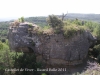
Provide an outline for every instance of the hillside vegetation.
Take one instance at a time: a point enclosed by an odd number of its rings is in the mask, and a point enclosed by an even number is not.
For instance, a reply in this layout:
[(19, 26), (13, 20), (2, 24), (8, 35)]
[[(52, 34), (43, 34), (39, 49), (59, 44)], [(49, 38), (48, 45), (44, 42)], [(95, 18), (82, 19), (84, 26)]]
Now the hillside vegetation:
[[(100, 23), (96, 22), (89, 21), (77, 19), (78, 18), (73, 19), (69, 19), (67, 18), (66, 20), (66, 18), (62, 21), (60, 17), (59, 16), (51, 15), (48, 18), (44, 17), (35, 17), (25, 18), (24, 20), (23, 16), (21, 19), (20, 17), (18, 22), (22, 22), (27, 21), (33, 23), (34, 23), (40, 26), (40, 29), (38, 31), (39, 34), (42, 34), (43, 32), (47, 33), (51, 33), (58, 34), (63, 33), (66, 38), (69, 38), (76, 34), (78, 33), (76, 32), (80, 32), (80, 34), (86, 30), (90, 31), (97, 39), (96, 45), (94, 47), (90, 48), (89, 52), (89, 56), (91, 56), (97, 59), (98, 63), (100, 63)], [(37, 67), (41, 67), (41, 63), (40, 62), (36, 62), (36, 58), (35, 55), (20, 53), (10, 52), (10, 49), (8, 45), (7, 34), (8, 28), (10, 24), (8, 24), (12, 21), (7, 21), (9, 22), (0, 22), (0, 75), (25, 75), (23, 74), (28, 75), (30, 75), (30, 72), (26, 72), (25, 71), (21, 72), (17, 72), (3, 71), (7, 68), (26, 68), (24, 67), (32, 68), (36, 69)], [(35, 75), (39, 74), (36, 72), (31, 72), (32, 73)], [(87, 72), (89, 73), (88, 74), (92, 71), (91, 70)], [(95, 71), (98, 72), (100, 71)], [(16, 20), (15, 22), (17, 22)], [(33, 59), (34, 57), (34, 61)], [(27, 63), (27, 67), (26, 65)]]

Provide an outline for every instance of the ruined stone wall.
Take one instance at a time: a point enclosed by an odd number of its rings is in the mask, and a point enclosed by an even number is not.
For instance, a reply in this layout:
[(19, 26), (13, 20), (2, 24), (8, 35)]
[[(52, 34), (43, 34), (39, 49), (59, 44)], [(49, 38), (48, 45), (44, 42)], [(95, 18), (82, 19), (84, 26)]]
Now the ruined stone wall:
[[(31, 26), (32, 30), (32, 31), (27, 30), (30, 28), (28, 24), (20, 24), (19, 27), (15, 27), (15, 28), (10, 27), (9, 30), (8, 34), (9, 44), (11, 48), (11, 50), (18, 51), (16, 52), (20, 51), (27, 52), (32, 52), (32, 51), (36, 53), (37, 57), (37, 60), (40, 61), (47, 63), (45, 64), (54, 65), (74, 65), (82, 63), (82, 60), (85, 59), (88, 53), (88, 50), (90, 46), (90, 42), (94, 41), (94, 38), (93, 37), (89, 32), (85, 31), (84, 32), (80, 34), (80, 32), (73, 36), (74, 37), (68, 38), (66, 38), (62, 35), (64, 34), (54, 34), (50, 35), (46, 34), (42, 34), (32, 33), (34, 32), (33, 30), (36, 25)], [(31, 35), (30, 33), (31, 31)]]
[[(89, 43), (87, 38), (85, 37), (88, 35), (82, 34), (78, 34), (78, 35), (71, 38), (66, 39), (62, 34), (56, 34), (52, 35), (43, 35), (38, 37), (38, 42), (40, 42), (40, 45), (36, 46), (36, 52), (41, 55), (43, 56), (41, 56), (46, 62), (46, 63), (54, 65), (57, 64), (67, 64), (65, 65), (69, 64), (69, 62), (73, 64), (73, 65), (78, 64), (83, 62), (81, 61), (85, 58), (86, 58), (88, 51), (89, 47)], [(32, 35), (35, 36), (37, 35)], [(34, 38), (33, 36), (32, 38)]]

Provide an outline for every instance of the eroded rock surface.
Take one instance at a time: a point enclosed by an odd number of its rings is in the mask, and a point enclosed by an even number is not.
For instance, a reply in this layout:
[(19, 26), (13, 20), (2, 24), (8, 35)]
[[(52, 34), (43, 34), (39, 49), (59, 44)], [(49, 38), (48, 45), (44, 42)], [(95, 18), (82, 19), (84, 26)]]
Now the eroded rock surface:
[(13, 50), (19, 52), (17, 51), (21, 52), (19, 51), (28, 52), (35, 52), (37, 55), (37, 60), (42, 61), (43, 61), (48, 64), (51, 65), (74, 65), (82, 63), (83, 59), (85, 59), (88, 53), (88, 50), (89, 48), (95, 41), (94, 37), (92, 36), (90, 32), (86, 31), (84, 31), (84, 32), (80, 34), (80, 32), (73, 36), (73, 37), (67, 39), (62, 35), (64, 34), (54, 34), (50, 35), (46, 34), (39, 34), (35, 33), (34, 28), (35, 28), (39, 27), (34, 24), (31, 26), (27, 23), (20, 23), (18, 27), (11, 27), (10, 25), (8, 35), (9, 43), (11, 50)]

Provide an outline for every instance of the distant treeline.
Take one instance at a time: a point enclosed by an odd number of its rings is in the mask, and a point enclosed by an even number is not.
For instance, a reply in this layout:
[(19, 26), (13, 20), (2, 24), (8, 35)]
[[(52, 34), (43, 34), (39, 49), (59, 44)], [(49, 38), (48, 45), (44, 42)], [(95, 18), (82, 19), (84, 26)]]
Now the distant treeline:
[[(66, 19), (68, 20), (69, 19), (75, 20), (76, 18), (83, 21), (95, 21), (100, 23), (100, 14), (78, 14), (68, 13), (65, 18)], [(46, 18), (48, 17), (43, 16), (45, 17), (31, 17), (25, 18), (25, 21), (37, 24), (38, 25), (41, 27), (43, 27), (47, 25)], [(14, 20), (10, 21), (6, 21), (0, 22), (0, 38), (6, 38), (9, 25), (9, 23), (13, 21)], [(57, 15), (58, 17), (62, 17), (62, 15)]]

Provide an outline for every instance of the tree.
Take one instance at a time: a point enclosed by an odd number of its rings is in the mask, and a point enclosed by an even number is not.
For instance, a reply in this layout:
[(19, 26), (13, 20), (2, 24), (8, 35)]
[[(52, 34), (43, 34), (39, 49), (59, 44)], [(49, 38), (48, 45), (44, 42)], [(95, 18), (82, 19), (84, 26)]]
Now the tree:
[(63, 12), (62, 17), (62, 22), (67, 14), (64, 14)]
[(53, 15), (49, 15), (49, 17), (47, 19), (48, 24), (53, 28), (56, 29), (61, 29), (63, 24), (62, 20), (57, 17), (58, 16)]
[(100, 39), (100, 25), (98, 25), (98, 27), (97, 25), (95, 29), (94, 27), (94, 33), (99, 41)]
[(0, 42), (0, 50), (3, 49), (3, 45), (1, 41)]
[(25, 21), (23, 16), (22, 18), (21, 16), (21, 21), (24, 22)]
[(25, 20), (24, 17), (22, 17), (18, 19), (20, 23), (21, 21), (22, 23), (26, 21)]

